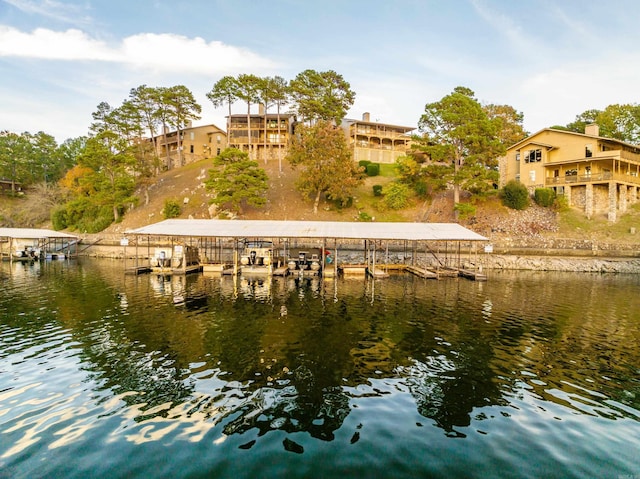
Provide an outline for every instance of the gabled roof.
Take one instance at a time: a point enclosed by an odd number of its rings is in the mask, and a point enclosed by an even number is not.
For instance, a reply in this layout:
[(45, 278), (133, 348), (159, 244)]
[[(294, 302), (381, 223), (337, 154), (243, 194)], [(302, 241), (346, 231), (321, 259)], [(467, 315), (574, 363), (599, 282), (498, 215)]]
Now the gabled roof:
[(548, 131), (552, 132), (577, 136), (615, 143), (619, 145), (634, 149), (640, 149), (640, 146), (624, 142), (616, 139), (594, 135), (570, 131), (551, 128), (544, 128), (532, 134), (520, 141), (510, 146), (507, 150), (518, 149), (525, 143), (532, 143), (549, 148), (555, 148), (555, 146), (541, 143), (531, 139), (542, 133)]
[(136, 235), (183, 237), (253, 238), (309, 238), (320, 239), (325, 238), (348, 239), (393, 240), (446, 241), (486, 241), (486, 238), (456, 223), (358, 222), (304, 221), (254, 220), (209, 220), (169, 219), (157, 223), (125, 232), (125, 234)]

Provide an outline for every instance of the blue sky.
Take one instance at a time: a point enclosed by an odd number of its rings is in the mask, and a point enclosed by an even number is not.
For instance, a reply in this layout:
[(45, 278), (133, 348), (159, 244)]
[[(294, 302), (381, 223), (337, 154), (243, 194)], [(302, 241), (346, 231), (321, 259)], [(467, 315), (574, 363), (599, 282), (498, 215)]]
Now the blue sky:
[[(437, 101), (458, 86), (470, 87), (482, 103), (509, 104), (524, 114), (524, 126), (530, 133), (549, 126), (571, 122), (583, 111), (616, 103), (638, 103), (640, 88), (640, 6), (636, 0), (373, 0), (173, 0), (0, 0), (0, 130), (44, 132), (54, 135), (58, 141), (87, 133), (93, 111), (102, 100), (118, 107), (128, 95), (130, 89), (143, 84), (155, 86), (187, 85), (203, 108), (201, 123), (214, 123), (224, 128), (226, 108), (214, 109), (205, 95), (221, 76), (242, 73), (283, 76), (289, 80), (304, 69), (334, 70), (343, 75), (356, 93), (356, 101), (348, 116), (359, 119), (364, 111), (381, 122), (415, 127), (426, 103)], [(241, 104), (234, 109), (243, 113)]]

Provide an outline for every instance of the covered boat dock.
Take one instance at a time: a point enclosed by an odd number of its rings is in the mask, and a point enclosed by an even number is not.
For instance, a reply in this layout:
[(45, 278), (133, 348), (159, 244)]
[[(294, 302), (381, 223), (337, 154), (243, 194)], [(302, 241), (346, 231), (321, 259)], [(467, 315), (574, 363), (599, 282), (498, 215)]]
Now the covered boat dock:
[[(136, 265), (126, 271), (136, 274), (157, 267), (160, 258), (150, 252), (151, 244), (179, 245), (185, 253), (189, 249), (196, 254), (204, 271), (238, 274), (243, 269), (238, 246), (244, 242), (272, 240), (274, 253), (269, 272), (287, 274), (288, 265), (292, 264), (292, 253), (311, 247), (316, 250), (323, 277), (337, 276), (339, 272), (346, 274), (369, 274), (375, 277), (383, 277), (393, 270), (406, 270), (423, 277), (462, 276), (477, 280), (486, 279), (476, 258), (471, 268), (469, 258), (478, 256), (478, 243), (489, 241), (484, 237), (456, 223), (325, 222), (319, 221), (170, 219), (126, 232), (126, 245), (136, 247)], [(138, 265), (139, 249), (146, 247), (149, 266)], [(354, 261), (353, 251), (359, 252), (358, 261)], [(468, 263), (463, 265), (463, 255)], [(180, 265), (185, 270), (186, 261)], [(391, 261), (392, 252), (395, 256)]]
[(47, 259), (51, 259), (55, 260), (68, 258), (77, 253), (78, 237), (73, 235), (47, 229), (25, 228), (0, 228), (0, 257), (2, 260), (17, 261), (31, 261)]

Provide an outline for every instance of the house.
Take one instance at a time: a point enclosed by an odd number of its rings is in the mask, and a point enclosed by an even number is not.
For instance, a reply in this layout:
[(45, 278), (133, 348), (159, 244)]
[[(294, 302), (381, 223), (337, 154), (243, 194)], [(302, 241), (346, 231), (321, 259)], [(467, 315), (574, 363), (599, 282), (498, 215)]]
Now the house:
[[(263, 105), (260, 105), (259, 113), (250, 115), (244, 114), (234, 114), (228, 117), (228, 146), (247, 152), (252, 160), (264, 160), (284, 158), (296, 121), (295, 115), (291, 113), (265, 113)], [(249, 126), (251, 134), (249, 135)]]
[(599, 136), (599, 129), (596, 124), (586, 126), (585, 134), (548, 128), (541, 130), (508, 148), (506, 155), (500, 159), (500, 186), (504, 186), (509, 180), (518, 180), (533, 193), (536, 188), (552, 188), (558, 194), (566, 197), (570, 206), (581, 208), (590, 219), (594, 214), (606, 214), (610, 222), (616, 221), (618, 212), (624, 214), (629, 204), (637, 203), (640, 184), (640, 146), (630, 144), (617, 140)]
[(212, 158), (218, 155), (227, 145), (227, 134), (221, 129), (213, 124), (198, 126), (192, 126), (191, 125), (181, 130), (180, 145), (181, 150), (179, 150), (178, 137), (177, 131), (169, 131), (164, 134), (157, 135), (152, 140), (156, 149), (158, 157), (163, 161), (168, 170), (174, 167), (183, 166), (192, 162), (207, 158)]
[(366, 160), (377, 163), (394, 163), (398, 157), (406, 155), (411, 141), (410, 132), (417, 128), (413, 127), (385, 124), (370, 120), (370, 113), (363, 113), (362, 120), (344, 119), (341, 125), (347, 138), (349, 146), (352, 151), (354, 161)]

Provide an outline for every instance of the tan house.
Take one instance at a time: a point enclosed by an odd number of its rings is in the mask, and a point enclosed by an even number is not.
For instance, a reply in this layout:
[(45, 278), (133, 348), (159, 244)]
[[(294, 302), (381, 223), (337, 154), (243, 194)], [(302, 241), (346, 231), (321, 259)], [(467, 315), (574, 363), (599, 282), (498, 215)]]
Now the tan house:
[(228, 146), (248, 152), (252, 160), (265, 160), (283, 158), (292, 135), (296, 118), (293, 113), (264, 113), (264, 109), (261, 104), (259, 114), (249, 114), (249, 122), (246, 114), (235, 114), (228, 117)]
[(406, 154), (411, 142), (410, 132), (417, 128), (411, 127), (387, 124), (370, 121), (370, 114), (364, 112), (362, 120), (344, 119), (341, 124), (353, 154), (354, 161), (366, 160), (377, 163), (395, 163), (397, 158)]
[(213, 124), (198, 126), (189, 126), (181, 131), (181, 150), (179, 151), (178, 138), (177, 131), (166, 132), (166, 138), (164, 134), (157, 135), (153, 140), (156, 147), (158, 156), (168, 169), (185, 165), (192, 162), (207, 158), (212, 158), (218, 155), (227, 145), (227, 138), (226, 132)]
[(551, 188), (568, 199), (569, 205), (581, 208), (589, 218), (598, 213), (605, 213), (610, 221), (616, 221), (618, 212), (624, 213), (629, 205), (637, 202), (640, 185), (640, 146), (629, 144), (621, 141), (599, 136), (599, 129), (596, 124), (586, 126), (585, 134), (553, 129), (543, 129), (508, 148), (506, 156), (500, 159), (500, 182), (502, 186), (511, 180), (518, 180), (532, 192), (537, 188)]

